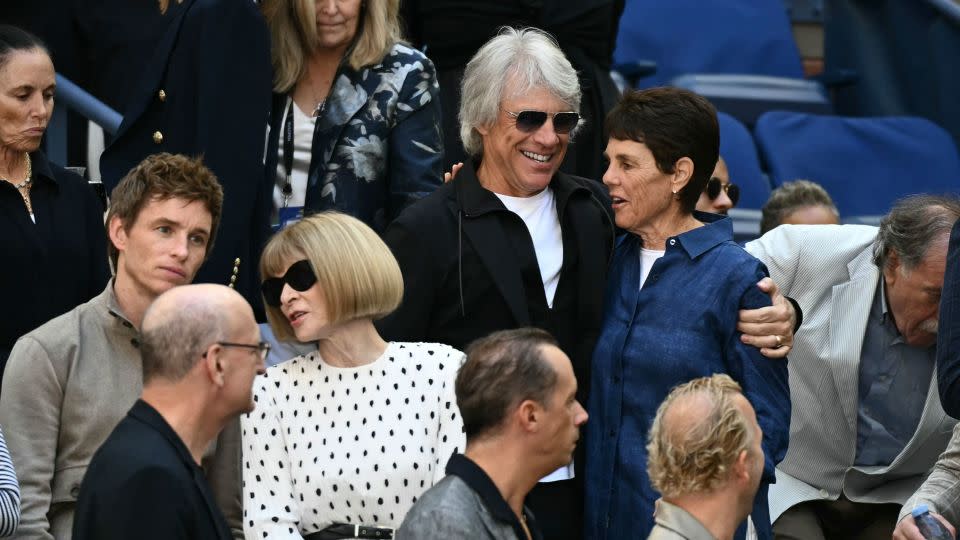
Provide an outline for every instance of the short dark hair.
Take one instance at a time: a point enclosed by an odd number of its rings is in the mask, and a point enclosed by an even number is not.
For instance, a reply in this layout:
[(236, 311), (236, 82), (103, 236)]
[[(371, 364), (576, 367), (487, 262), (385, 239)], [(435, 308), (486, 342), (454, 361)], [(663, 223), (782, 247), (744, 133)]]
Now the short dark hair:
[(455, 385), (457, 401), (463, 420), (465, 434), (469, 440), (487, 435), (500, 426), (513, 407), (526, 400), (532, 400), (547, 406), (558, 378), (557, 373), (543, 358), (542, 350), (545, 345), (558, 346), (556, 340), (546, 331), (536, 328), (521, 328), (496, 332), (472, 343), (466, 350), (467, 359), (458, 372)]
[(207, 255), (212, 250), (217, 233), (223, 205), (223, 190), (215, 175), (202, 163), (202, 157), (193, 158), (169, 153), (158, 153), (147, 157), (129, 172), (112, 191), (106, 222), (108, 242), (108, 254), (115, 269), (119, 253), (109, 237), (109, 225), (114, 217), (119, 218), (127, 232), (135, 222), (144, 206), (151, 201), (178, 198), (191, 202), (200, 201), (211, 214), (212, 222), (209, 241), (206, 247)]
[(688, 90), (672, 87), (661, 87), (644, 90), (625, 92), (620, 101), (606, 116), (605, 127), (608, 136), (620, 140), (632, 140), (646, 145), (653, 155), (659, 170), (667, 175), (673, 173), (676, 162), (683, 157), (689, 157), (694, 163), (693, 176), (684, 188), (678, 193), (680, 202), (685, 211), (692, 212), (714, 169), (719, 157), (719, 127), (715, 107), (706, 99)]
[(954, 225), (960, 216), (960, 198), (953, 195), (933, 195), (921, 194), (906, 197), (897, 201), (889, 213), (882, 219), (873, 248), (874, 263), (883, 271), (888, 264), (891, 252), (895, 253), (903, 271), (910, 271), (922, 262), (931, 244), (944, 235), (949, 236)]
[(26, 51), (41, 50), (49, 56), (49, 52), (45, 44), (38, 37), (27, 31), (15, 26), (4, 24), (0, 24), (0, 69), (4, 68), (10, 57), (14, 53), (20, 51)]

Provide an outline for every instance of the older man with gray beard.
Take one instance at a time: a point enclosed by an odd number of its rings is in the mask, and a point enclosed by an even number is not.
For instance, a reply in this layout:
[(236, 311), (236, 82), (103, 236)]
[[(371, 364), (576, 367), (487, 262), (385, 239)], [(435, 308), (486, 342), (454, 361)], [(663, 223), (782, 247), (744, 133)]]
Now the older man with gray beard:
[(935, 347), (940, 298), (950, 231), (960, 215), (960, 198), (920, 195), (899, 200), (878, 228), (856, 225), (780, 226), (747, 246), (747, 250), (764, 262), (783, 293), (799, 301), (805, 314), (804, 325), (796, 335), (789, 365), (792, 409), (789, 450), (777, 469), (777, 481), (769, 491), (771, 517), (777, 539), (890, 538), (901, 506), (917, 488), (947, 444), (954, 421), (946, 415), (939, 399), (935, 369)]

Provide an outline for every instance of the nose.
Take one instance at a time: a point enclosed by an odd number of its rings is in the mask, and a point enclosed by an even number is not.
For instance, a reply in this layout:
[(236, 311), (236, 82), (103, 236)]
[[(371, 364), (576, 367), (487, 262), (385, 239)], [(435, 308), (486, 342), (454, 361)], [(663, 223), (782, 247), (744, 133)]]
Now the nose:
[(587, 412), (579, 402), (578, 400), (576, 403), (576, 410), (574, 418), (575, 425), (579, 427), (587, 422), (589, 417)]
[(330, 14), (334, 14), (337, 10), (337, 0), (316, 0), (317, 9), (324, 13)]
[(547, 121), (535, 131), (533, 137), (534, 141), (543, 146), (553, 146), (559, 143), (559, 135), (555, 132), (552, 117), (548, 117)]
[(173, 245), (171, 251), (172, 256), (178, 260), (186, 260), (189, 253), (189, 237), (185, 234), (177, 237), (173, 241)]
[(284, 286), (281, 292), (280, 299), (282, 305), (287, 304), (293, 300), (297, 297), (299, 293), (288, 284), (284, 282)]
[(53, 107), (53, 100), (51, 97), (49, 100), (45, 99), (42, 92), (36, 92), (35, 96), (31, 100), (31, 114), (34, 118), (41, 119), (49, 119), (52, 113)]
[(717, 208), (723, 211), (728, 210), (734, 206), (732, 201), (727, 194), (726, 189), (721, 189), (719, 194), (717, 198), (713, 201), (713, 205)]
[(602, 176), (602, 182), (608, 186), (612, 185), (615, 181), (615, 176), (614, 165), (611, 161), (607, 168)]

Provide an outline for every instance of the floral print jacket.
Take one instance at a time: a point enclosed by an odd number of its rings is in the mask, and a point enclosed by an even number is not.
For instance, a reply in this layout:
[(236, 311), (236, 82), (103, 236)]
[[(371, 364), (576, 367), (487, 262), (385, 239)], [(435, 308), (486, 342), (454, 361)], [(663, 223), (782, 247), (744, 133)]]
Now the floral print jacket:
[[(439, 88), (433, 63), (419, 51), (397, 42), (379, 64), (356, 71), (345, 65), (341, 67), (314, 133), (304, 213), (308, 215), (325, 210), (336, 210), (357, 217), (380, 233), (409, 204), (431, 192), (442, 183), (442, 166), (443, 152), (440, 116)], [(274, 94), (265, 162), (268, 187), (272, 190), (277, 164), (281, 124), (288, 95)]]

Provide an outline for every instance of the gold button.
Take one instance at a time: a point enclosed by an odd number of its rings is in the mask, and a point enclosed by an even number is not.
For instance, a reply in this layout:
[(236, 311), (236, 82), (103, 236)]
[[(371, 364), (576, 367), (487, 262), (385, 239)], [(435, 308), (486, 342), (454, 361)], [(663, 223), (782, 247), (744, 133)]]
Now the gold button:
[(230, 283), (232, 284), (236, 282), (237, 278), (237, 275), (232, 275), (230, 279)]
[(161, 144), (163, 141), (163, 134), (159, 131), (155, 131), (152, 136), (153, 142), (156, 144)]
[(160, 91), (159, 89), (158, 96), (159, 100), (162, 102), (166, 100), (166, 94), (164, 90), (162, 88)]

